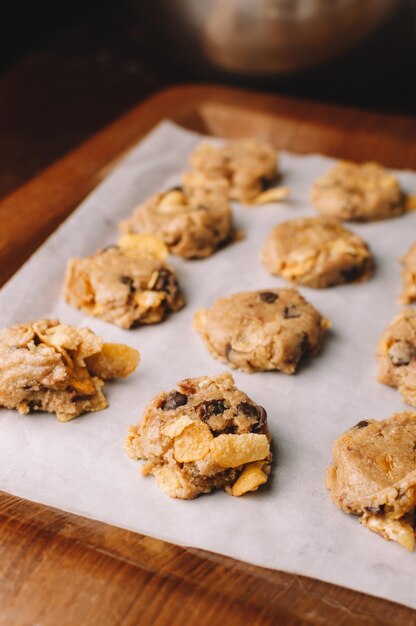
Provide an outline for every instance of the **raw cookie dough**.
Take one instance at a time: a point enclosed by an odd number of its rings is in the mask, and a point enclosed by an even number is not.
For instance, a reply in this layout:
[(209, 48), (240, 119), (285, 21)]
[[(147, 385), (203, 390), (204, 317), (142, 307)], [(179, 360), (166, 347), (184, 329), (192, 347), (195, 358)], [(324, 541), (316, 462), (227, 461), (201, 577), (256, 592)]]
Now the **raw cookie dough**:
[(371, 253), (367, 245), (362, 239), (333, 220), (328, 218), (302, 218), (282, 223), (272, 229), (268, 236), (261, 253), (261, 260), (271, 273), (298, 284), (316, 288), (322, 288), (344, 283), (367, 280), (372, 273), (373, 261)]
[(152, 256), (135, 256), (135, 248), (125, 249), (115, 246), (100, 251), (89, 257), (78, 259), (73, 259), (68, 262), (62, 295), (69, 304), (89, 314), (127, 329), (137, 325), (158, 323), (170, 312), (180, 310), (184, 305), (184, 299), (180, 291), (174, 270), (163, 261)]
[(416, 471), (416, 413), (411, 412), (393, 414), (390, 418), (382, 421), (367, 420), (361, 421), (337, 440), (333, 448), (333, 465), (327, 471), (326, 483), (335, 503), (345, 512), (360, 516), (360, 522), (386, 539), (397, 541), (409, 550), (413, 550), (415, 537)]
[(234, 234), (231, 209), (224, 194), (203, 189), (187, 190), (178, 187), (156, 195), (137, 207), (130, 218), (120, 223), (120, 230), (125, 233), (147, 233), (155, 235), (165, 243), (171, 253), (188, 259), (209, 257), (220, 247), (233, 238)]
[(340, 162), (326, 174), (318, 178), (313, 185), (311, 193), (311, 200), (317, 210), (324, 215), (344, 220), (359, 221), (373, 221), (401, 215), (406, 211), (405, 197), (396, 178), (387, 170), (380, 165), (373, 162), (358, 164), (347, 162)]
[(85, 412), (98, 411), (107, 407), (107, 402), (102, 391), (104, 381), (114, 378), (123, 378), (130, 375), (137, 367), (140, 355), (138, 351), (123, 344), (104, 343), (102, 339), (87, 328), (77, 328), (61, 324), (56, 320), (41, 320), (0, 330), (0, 406), (11, 409), (16, 409), (23, 414), (35, 411), (43, 411), (55, 413), (59, 421), (68, 421)]
[(143, 475), (153, 474), (159, 486), (171, 497), (191, 499), (201, 494), (224, 488), (230, 494), (236, 496), (255, 490), (268, 479), (272, 457), (270, 450), (270, 437), (267, 426), (267, 417), (265, 409), (257, 404), (235, 386), (233, 378), (229, 373), (213, 377), (204, 377), (182, 380), (173, 391), (159, 393), (147, 407), (139, 424), (130, 428), (126, 443), (126, 450), (131, 458), (146, 460), (147, 464), (143, 468)]
[(182, 180), (185, 188), (204, 188), (213, 189), (223, 192), (230, 199), (249, 203), (262, 193), (277, 176), (277, 151), (269, 144), (250, 139), (244, 139), (218, 147), (205, 143), (200, 144), (193, 152), (190, 159), (193, 169), (183, 175)]
[(382, 335), (377, 348), (378, 381), (397, 388), (403, 397), (404, 401), (410, 405), (416, 407), (416, 310), (408, 308), (397, 315), (391, 322), (386, 330)]
[(411, 246), (411, 247), (407, 253), (400, 261), (403, 266), (402, 275), (403, 290), (401, 300), (405, 304), (413, 303), (416, 299), (416, 243)]
[(319, 352), (322, 334), (331, 324), (295, 290), (285, 289), (270, 289), (261, 291), (239, 293), (219, 299), (208, 309), (202, 308), (195, 313), (193, 322), (195, 330), (200, 334), (213, 356), (224, 363), (247, 372), (273, 370), (278, 370), (287, 374), (294, 374), (301, 359), (306, 355), (313, 355)]

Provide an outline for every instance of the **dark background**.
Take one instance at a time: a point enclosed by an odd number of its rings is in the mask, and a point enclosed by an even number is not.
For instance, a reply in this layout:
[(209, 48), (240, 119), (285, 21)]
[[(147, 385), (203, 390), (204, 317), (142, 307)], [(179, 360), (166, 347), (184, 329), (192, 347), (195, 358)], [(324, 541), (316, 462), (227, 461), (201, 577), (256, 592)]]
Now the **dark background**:
[(415, 60), (416, 4), (414, 0), (404, 1), (389, 26), (381, 29), (367, 42), (345, 57), (315, 72), (285, 80), (263, 82), (234, 80), (230, 77), (202, 74), (199, 68), (186, 66), (174, 60), (171, 45), (160, 31), (160, 23), (151, 12), (152, 0), (137, 0), (134, 11), (132, 0), (73, 0), (69, 2), (3, 3), (0, 24), (0, 196), (4, 196), (52, 162), (153, 92), (173, 84), (212, 80), (301, 97), (413, 117), (416, 109), (416, 64)]

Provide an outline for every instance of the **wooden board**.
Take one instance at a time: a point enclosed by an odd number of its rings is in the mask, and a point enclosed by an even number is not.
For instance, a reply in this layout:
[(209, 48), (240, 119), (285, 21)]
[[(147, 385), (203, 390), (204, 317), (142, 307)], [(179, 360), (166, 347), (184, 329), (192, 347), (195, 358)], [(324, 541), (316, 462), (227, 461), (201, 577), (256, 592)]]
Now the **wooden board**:
[[(416, 612), (395, 604), (311, 579), (256, 567), (207, 552), (179, 547), (36, 504), (5, 494), (0, 494), (0, 626), (128, 625), (145, 624), (157, 626), (225, 624), (346, 625), (356, 626), (378, 624), (416, 625)], [(103, 178), (124, 152), (153, 128), (158, 121), (168, 118), (190, 129), (227, 138), (253, 136), (270, 140), (279, 148), (305, 153), (314, 152), (355, 160), (375, 159), (391, 167), (416, 168), (416, 122), (405, 118), (378, 115), (214, 86), (190, 86), (175, 88), (155, 95), (11, 195), (0, 203), (0, 284), (4, 283), (52, 231)]]

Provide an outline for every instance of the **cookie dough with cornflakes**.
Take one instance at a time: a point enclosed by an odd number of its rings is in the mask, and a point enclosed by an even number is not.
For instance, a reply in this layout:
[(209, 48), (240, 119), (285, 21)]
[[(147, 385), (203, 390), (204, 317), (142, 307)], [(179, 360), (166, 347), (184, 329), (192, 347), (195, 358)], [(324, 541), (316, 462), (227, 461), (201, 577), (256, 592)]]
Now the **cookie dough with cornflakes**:
[(314, 355), (319, 351), (323, 333), (331, 324), (295, 290), (287, 289), (270, 289), (261, 291), (237, 293), (217, 300), (211, 307), (200, 309), (195, 313), (193, 322), (195, 330), (200, 334), (208, 349), (214, 357), (234, 368), (249, 372), (257, 371), (278, 370), (286, 374), (294, 374), (301, 360), (307, 355)]
[(387, 170), (377, 163), (373, 162), (358, 164), (350, 162), (340, 162), (327, 173), (316, 180), (311, 190), (311, 200), (318, 212), (326, 216), (344, 220), (367, 222), (389, 218), (401, 215), (407, 210), (405, 196), (397, 179)]
[(199, 495), (218, 489), (224, 489), (233, 496), (240, 496), (247, 492), (256, 490), (268, 480), (272, 458), (266, 411), (236, 387), (231, 375), (226, 373), (215, 377), (206, 376), (182, 380), (172, 391), (159, 393), (148, 405), (139, 424), (130, 428), (126, 441), (126, 450), (131, 459), (147, 461), (142, 470), (144, 475), (152, 474), (163, 491), (172, 498), (192, 499)]
[(62, 324), (57, 320), (44, 320), (22, 324), (0, 330), (0, 407), (15, 409), (24, 414), (40, 411), (55, 413), (59, 421), (68, 421), (86, 412), (98, 411), (107, 408), (107, 402), (102, 389), (107, 380), (127, 377), (137, 368), (140, 356), (137, 350), (123, 344), (104, 343), (103, 339), (87, 328), (78, 328)]
[(373, 258), (368, 246), (360, 237), (344, 227), (335, 220), (328, 218), (300, 218), (279, 224), (271, 230), (262, 250), (260, 259), (271, 273), (294, 283), (314, 288), (324, 288), (345, 283), (366, 281), (371, 275), (373, 270)]
[(402, 272), (402, 280), (403, 288), (401, 300), (403, 303), (408, 304), (413, 303), (416, 299), (416, 242), (410, 248), (406, 255), (401, 258), (400, 261), (403, 267)]
[(136, 208), (130, 218), (120, 223), (120, 230), (124, 233), (141, 233), (154, 235), (164, 242), (171, 253), (187, 259), (204, 258), (209, 256), (227, 243), (235, 238), (235, 233), (232, 220), (232, 212), (225, 195), (214, 190), (196, 189), (188, 190), (178, 187), (162, 193), (157, 194)]
[(168, 253), (163, 243), (152, 237), (144, 235), (128, 235), (121, 238), (119, 244), (99, 251), (93, 255), (85, 258), (72, 259), (68, 262), (62, 295), (69, 304), (92, 316), (98, 317), (126, 329), (143, 324), (153, 324), (162, 321), (168, 313), (177, 311), (184, 306), (184, 300), (173, 268), (166, 263), (165, 259)]
[[(182, 181), (185, 188), (194, 189), (202, 188), (214, 190), (224, 193), (229, 199), (249, 203), (256, 201), (259, 196), (268, 190), (269, 186), (274, 182), (277, 176), (277, 153), (273, 146), (267, 143), (252, 139), (242, 139), (219, 147), (208, 143), (202, 143), (192, 152), (190, 160), (193, 169), (183, 175)], [(283, 188), (283, 197), (287, 194), (287, 189)], [(275, 199), (271, 196), (265, 202)], [(277, 191), (278, 195), (282, 196), (282, 192)]]
[(326, 482), (335, 503), (345, 512), (358, 516), (362, 524), (385, 539), (396, 541), (408, 550), (413, 550), (415, 539), (416, 473), (415, 447), (416, 443), (416, 413), (412, 412), (395, 413), (389, 418), (382, 421), (363, 420), (336, 440), (333, 449), (333, 464), (327, 471)]
[(416, 407), (416, 311), (408, 307), (398, 314), (391, 322), (381, 337), (378, 345), (376, 354), (378, 371), (377, 373), (378, 381), (387, 385), (397, 388), (403, 399), (407, 404)]

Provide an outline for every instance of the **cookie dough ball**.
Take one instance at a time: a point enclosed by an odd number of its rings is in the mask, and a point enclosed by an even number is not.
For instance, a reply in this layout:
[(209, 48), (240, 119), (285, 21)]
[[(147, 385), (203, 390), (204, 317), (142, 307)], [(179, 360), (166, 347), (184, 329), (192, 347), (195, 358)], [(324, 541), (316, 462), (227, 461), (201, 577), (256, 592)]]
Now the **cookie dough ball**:
[(377, 350), (378, 381), (397, 388), (403, 397), (404, 401), (410, 405), (416, 407), (416, 311), (409, 308), (399, 313), (392, 321), (380, 339)]
[(372, 162), (361, 164), (346, 162), (340, 162), (327, 173), (316, 180), (312, 188), (311, 199), (315, 207), (321, 214), (343, 220), (368, 222), (393, 217), (403, 214), (406, 210), (404, 195), (396, 178), (380, 165)]
[(152, 197), (143, 204), (137, 207), (130, 218), (120, 223), (120, 230), (125, 233), (146, 233), (154, 235), (165, 243), (171, 253), (188, 259), (208, 257), (233, 237), (234, 233), (231, 209), (224, 194), (203, 189), (187, 190), (178, 187)]
[(180, 291), (174, 270), (162, 261), (150, 256), (135, 256), (134, 248), (124, 250), (117, 245), (100, 251), (89, 257), (78, 259), (73, 259), (68, 262), (62, 295), (68, 303), (88, 314), (127, 329), (140, 324), (151, 324), (161, 322), (169, 312), (176, 311), (184, 307), (184, 299)]
[(266, 409), (258, 405), (243, 392), (237, 389), (230, 373), (217, 376), (187, 379), (177, 384), (174, 390), (158, 394), (147, 407), (140, 423), (136, 426), (131, 427), (126, 442), (126, 450), (131, 458), (147, 460), (142, 473), (154, 475), (159, 486), (171, 497), (191, 499), (202, 493), (208, 493), (215, 489), (224, 489), (230, 494), (236, 496), (255, 490), (268, 479), (272, 457), (270, 450), (270, 437), (267, 427)]
[(199, 309), (194, 316), (194, 328), (200, 335), (214, 357), (232, 367), (248, 372), (274, 370), (278, 370), (287, 374), (293, 374), (304, 355), (313, 355), (319, 352), (322, 334), (331, 324), (295, 290), (279, 289), (269, 290), (238, 293), (218, 300), (208, 309)]
[(270, 232), (261, 253), (261, 259), (269, 271), (273, 274), (295, 283), (315, 288), (322, 288), (349, 282), (355, 282), (367, 280), (371, 275), (373, 267), (373, 261), (371, 253), (366, 243), (359, 237), (339, 224), (334, 220), (326, 218), (301, 218), (280, 224)]
[(98, 411), (107, 407), (107, 402), (102, 390), (105, 381), (114, 378), (123, 378), (131, 374), (137, 367), (140, 355), (138, 351), (123, 344), (104, 343), (102, 339), (87, 328), (78, 328), (61, 324), (56, 320), (42, 320), (35, 322), (19, 325), (0, 330), (0, 406), (10, 409), (17, 409), (22, 415), (36, 410), (55, 413), (59, 421), (68, 421), (85, 412)]
[(407, 253), (400, 261), (403, 266), (402, 273), (403, 290), (401, 300), (403, 303), (408, 304), (416, 301), (416, 244), (415, 242)]
[(386, 539), (397, 541), (409, 550), (413, 550), (415, 537), (414, 518), (416, 499), (416, 462), (415, 453), (416, 431), (416, 413), (411, 412), (393, 414), (390, 418), (382, 421), (366, 420), (360, 422), (336, 441), (333, 448), (333, 465), (327, 470), (327, 486), (335, 503), (345, 512), (360, 516), (360, 522)]
[(277, 152), (270, 144), (250, 139), (243, 139), (225, 145), (221, 147), (216, 147), (208, 143), (202, 143), (193, 152), (190, 159), (193, 170), (183, 175), (182, 182), (186, 188), (206, 188), (221, 191), (230, 199), (249, 203), (262, 193), (277, 176)]

